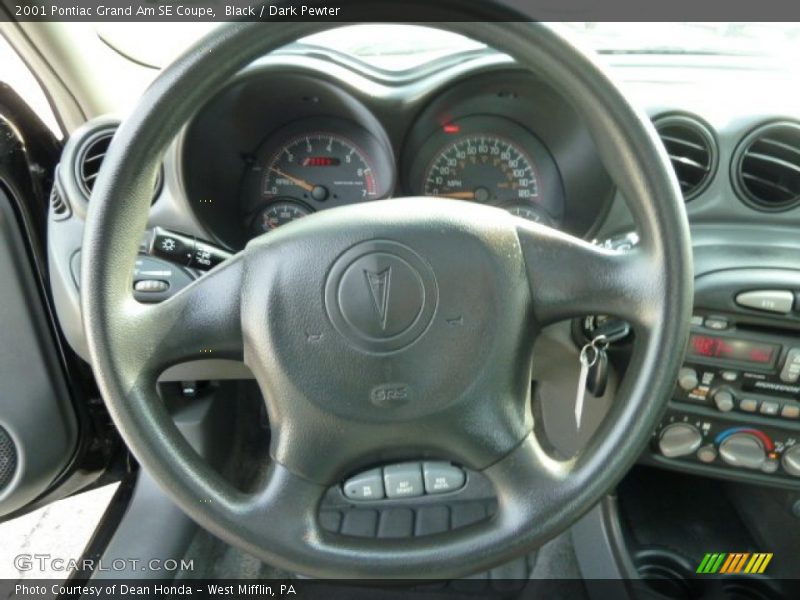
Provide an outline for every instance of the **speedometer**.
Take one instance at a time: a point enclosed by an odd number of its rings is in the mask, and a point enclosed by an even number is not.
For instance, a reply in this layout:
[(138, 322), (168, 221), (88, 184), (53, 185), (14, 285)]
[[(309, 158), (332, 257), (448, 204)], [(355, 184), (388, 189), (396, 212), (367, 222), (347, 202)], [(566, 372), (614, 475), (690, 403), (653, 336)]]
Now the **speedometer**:
[(270, 200), (280, 197), (319, 201), (336, 200), (347, 202), (376, 199), (380, 194), (375, 171), (368, 157), (355, 144), (339, 134), (320, 132), (312, 132), (293, 137), (278, 147), (268, 159), (264, 167), (261, 192), (263, 198)]
[(460, 138), (448, 144), (435, 155), (425, 174), (424, 193), (428, 195), (481, 202), (497, 205), (515, 202), (528, 202), (539, 197), (539, 181), (535, 165), (526, 152), (513, 142), (497, 135), (485, 134), (472, 134)]

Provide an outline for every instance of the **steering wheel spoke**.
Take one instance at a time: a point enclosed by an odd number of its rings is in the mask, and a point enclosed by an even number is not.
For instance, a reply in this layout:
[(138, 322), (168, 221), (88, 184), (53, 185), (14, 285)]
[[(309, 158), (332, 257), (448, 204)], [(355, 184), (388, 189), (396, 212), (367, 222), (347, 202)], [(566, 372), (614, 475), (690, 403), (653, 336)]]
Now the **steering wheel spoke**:
[(169, 299), (159, 304), (135, 305), (132, 309), (129, 335), (134, 336), (144, 352), (142, 358), (148, 371), (154, 374), (172, 365), (192, 360), (219, 358), (241, 360), (243, 353), (243, 345), (240, 314), (240, 297), (244, 264), (241, 256), (236, 256), (194, 282)]
[(646, 252), (638, 248), (625, 252), (608, 250), (569, 235), (531, 223), (518, 225), (518, 232), (532, 290), (535, 313), (540, 324), (544, 325), (569, 318), (593, 314), (613, 315), (643, 326), (649, 326), (654, 302), (663, 297), (662, 286), (655, 276), (654, 263)]

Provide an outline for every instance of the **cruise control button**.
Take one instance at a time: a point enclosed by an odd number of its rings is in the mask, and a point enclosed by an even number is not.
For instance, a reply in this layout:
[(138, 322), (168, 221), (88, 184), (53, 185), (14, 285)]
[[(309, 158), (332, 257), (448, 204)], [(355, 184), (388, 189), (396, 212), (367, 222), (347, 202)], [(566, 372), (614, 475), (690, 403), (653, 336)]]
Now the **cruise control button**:
[(424, 484), (426, 493), (431, 494), (439, 494), (457, 490), (463, 486), (466, 478), (465, 472), (460, 468), (445, 462), (425, 462), (423, 465)]
[(416, 497), (424, 494), (421, 467), (420, 463), (404, 463), (385, 467), (384, 466), (383, 473), (386, 497), (391, 498)]
[(380, 469), (373, 469), (355, 476), (345, 482), (343, 488), (344, 494), (347, 498), (355, 500), (378, 500), (384, 498), (384, 491), (382, 474)]
[(159, 293), (167, 291), (169, 287), (169, 283), (161, 280), (155, 280), (145, 279), (134, 282), (134, 290), (138, 292), (149, 293)]
[(736, 297), (736, 303), (745, 307), (768, 312), (780, 314), (786, 314), (791, 312), (794, 301), (794, 295), (791, 291), (785, 290), (755, 290), (739, 293)]

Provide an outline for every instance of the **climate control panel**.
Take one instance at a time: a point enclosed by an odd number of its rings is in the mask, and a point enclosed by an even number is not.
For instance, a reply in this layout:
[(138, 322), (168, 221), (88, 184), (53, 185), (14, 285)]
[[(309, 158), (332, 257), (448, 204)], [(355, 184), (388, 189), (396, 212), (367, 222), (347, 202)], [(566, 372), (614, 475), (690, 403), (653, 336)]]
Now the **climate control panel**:
[(653, 436), (651, 461), (676, 467), (683, 466), (683, 470), (717, 474), (731, 478), (764, 481), (766, 477), (771, 484), (792, 487), (800, 487), (800, 431), (773, 426), (764, 418), (758, 418), (758, 424), (736, 415), (724, 419), (710, 408), (683, 408), (673, 402), (670, 409)]

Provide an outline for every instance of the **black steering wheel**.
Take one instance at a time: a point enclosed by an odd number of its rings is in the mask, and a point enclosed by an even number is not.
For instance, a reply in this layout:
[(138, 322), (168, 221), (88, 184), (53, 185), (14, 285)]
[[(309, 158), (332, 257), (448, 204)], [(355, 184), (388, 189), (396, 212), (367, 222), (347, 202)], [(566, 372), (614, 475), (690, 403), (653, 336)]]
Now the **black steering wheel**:
[[(508, 53), (560, 91), (582, 117), (635, 220), (642, 241), (634, 250), (618, 254), (488, 207), (434, 198), (401, 198), (324, 211), (255, 239), (241, 252), (161, 305), (139, 305), (131, 295), (132, 270), (162, 155), (189, 118), (236, 72), (266, 52), (331, 26), (319, 23), (233, 24), (216, 30), (161, 73), (117, 132), (96, 185), (88, 217), (83, 250), (82, 303), (95, 376), (116, 425), (137, 459), (184, 511), (217, 536), (276, 566), (315, 577), (456, 577), (482, 570), (530, 551), (568, 527), (615, 485), (643, 450), (672, 387), (686, 339), (691, 306), (692, 272), (688, 228), (679, 188), (653, 129), (592, 61), (548, 27), (528, 22), (479, 22), (436, 23)], [(427, 456), (454, 461), (484, 473), (494, 486), (499, 506), (493, 518), (446, 533), (407, 539), (379, 540), (350, 537), (324, 531), (317, 522), (319, 502), (329, 486), (369, 463)], [(635, 353), (610, 413), (584, 451), (567, 461), (553, 455), (534, 425), (530, 404), (532, 347), (540, 329), (551, 322), (588, 314), (611, 314), (628, 320), (635, 332)], [(270, 465), (264, 481), (253, 491), (239, 491), (208, 467), (181, 436), (156, 393), (156, 379), (166, 366), (209, 355), (243, 359), (253, 372), (264, 395), (272, 431)], [(460, 18), (485, 13), (485, 1), (452, 3)]]

